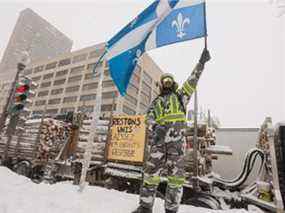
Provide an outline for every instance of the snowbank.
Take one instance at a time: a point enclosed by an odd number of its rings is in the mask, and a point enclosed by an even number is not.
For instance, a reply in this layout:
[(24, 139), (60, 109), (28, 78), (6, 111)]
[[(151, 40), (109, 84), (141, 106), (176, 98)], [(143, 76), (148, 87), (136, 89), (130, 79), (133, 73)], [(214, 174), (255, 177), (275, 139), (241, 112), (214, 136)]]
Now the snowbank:
[[(24, 177), (18, 175), (3, 167), (0, 167), (0, 213), (129, 213), (136, 208), (138, 200), (138, 196), (133, 195), (97, 187), (86, 187), (83, 193), (78, 192), (78, 187), (67, 182), (53, 185), (43, 184), (36, 184)], [(242, 210), (216, 211), (188, 206), (181, 206), (179, 213), (215, 213), (219, 212), (236, 213), (244, 213), (248, 211)], [(154, 213), (164, 213), (163, 204), (163, 200), (157, 199), (155, 206)]]

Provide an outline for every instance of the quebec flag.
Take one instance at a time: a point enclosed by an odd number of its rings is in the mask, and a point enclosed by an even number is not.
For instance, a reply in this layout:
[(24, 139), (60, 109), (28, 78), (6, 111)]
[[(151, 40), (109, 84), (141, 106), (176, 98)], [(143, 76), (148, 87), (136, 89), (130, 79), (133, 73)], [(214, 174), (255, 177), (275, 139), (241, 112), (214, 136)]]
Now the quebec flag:
[(205, 0), (156, 0), (146, 9), (111, 39), (107, 43), (106, 58), (108, 62), (111, 76), (121, 95), (125, 96), (130, 79), (139, 59), (145, 51), (171, 44), (175, 43), (203, 37), (207, 35), (206, 23)]

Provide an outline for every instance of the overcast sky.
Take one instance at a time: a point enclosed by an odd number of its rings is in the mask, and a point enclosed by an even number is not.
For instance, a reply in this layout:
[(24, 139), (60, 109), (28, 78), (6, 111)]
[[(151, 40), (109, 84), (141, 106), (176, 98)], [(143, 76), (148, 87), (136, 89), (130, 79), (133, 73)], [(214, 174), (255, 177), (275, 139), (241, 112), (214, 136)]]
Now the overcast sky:
[[(284, 54), (285, 44), (284, 21), (276, 16), (272, 4), (265, 0), (255, 1), (232, 1), (228, 0), (218, 1), (209, 0), (207, 6), (208, 32), (209, 36), (208, 43), (212, 58), (211, 62), (207, 65), (199, 84), (199, 104), (205, 108), (210, 108), (221, 121), (223, 126), (232, 127), (259, 127), (266, 115), (273, 117), (274, 123), (285, 119), (285, 88), (284, 83), (285, 79), (284, 70)], [(73, 49), (77, 49), (103, 42), (109, 39), (141, 11), (150, 4), (153, 0), (95, 0), (91, 2), (83, 1), (36, 1), (32, 2), (7, 0), (0, 0), (0, 18), (1, 22), (0, 33), (0, 56), (1, 58), (20, 11), (28, 7), (32, 9), (68, 36), (74, 41)], [(178, 82), (182, 83), (188, 76), (197, 62), (204, 44), (202, 39), (160, 48), (149, 52), (154, 61), (161, 67), (163, 71), (175, 74)]]

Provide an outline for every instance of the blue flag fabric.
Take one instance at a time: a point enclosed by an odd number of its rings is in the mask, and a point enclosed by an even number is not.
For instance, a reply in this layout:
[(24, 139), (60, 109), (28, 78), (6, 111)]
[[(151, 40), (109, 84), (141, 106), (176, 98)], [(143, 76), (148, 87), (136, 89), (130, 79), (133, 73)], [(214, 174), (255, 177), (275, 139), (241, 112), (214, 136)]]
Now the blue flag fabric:
[(130, 79), (139, 59), (145, 51), (156, 48), (175, 43), (189, 40), (206, 36), (207, 36), (205, 10), (205, 4), (204, 0), (156, 0), (146, 9), (111, 39), (107, 43), (107, 53), (106, 57), (108, 62), (111, 76), (121, 95), (125, 96)]

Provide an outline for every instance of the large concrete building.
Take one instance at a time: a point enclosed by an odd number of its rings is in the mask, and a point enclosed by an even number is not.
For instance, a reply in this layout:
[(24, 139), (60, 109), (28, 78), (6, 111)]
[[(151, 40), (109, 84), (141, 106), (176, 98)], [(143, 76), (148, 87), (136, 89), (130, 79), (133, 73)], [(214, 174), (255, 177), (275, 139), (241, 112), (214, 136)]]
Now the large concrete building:
[(157, 96), (158, 90), (156, 84), (162, 72), (159, 68), (148, 55), (143, 56), (138, 65), (132, 77), (125, 97), (118, 96), (118, 92), (110, 76), (107, 63), (104, 61), (98, 66), (96, 78), (92, 78), (92, 71), (95, 64), (104, 50), (104, 44), (97, 45), (69, 53), (64, 54), (54, 58), (46, 60), (42, 60), (31, 64), (24, 70), (24, 74), (30, 77), (39, 85), (33, 98), (33, 104), (29, 107), (34, 115), (38, 115), (44, 113), (53, 115), (70, 111), (78, 111), (93, 112), (95, 104), (96, 94), (99, 78), (99, 72), (103, 70), (104, 74), (102, 97), (102, 113), (107, 116), (112, 109), (113, 95), (117, 96), (116, 101), (116, 113), (121, 114), (131, 114), (129, 115), (144, 113), (153, 98)]
[(21, 12), (8, 43), (7, 47), (4, 53), (0, 66), (0, 74), (6, 74), (9, 78), (13, 78), (16, 72), (16, 64), (21, 58), (22, 52), (24, 51), (28, 52), (32, 61), (37, 61), (39, 60), (53, 58), (59, 55), (70, 51), (72, 47), (72, 41), (66, 36), (62, 33), (40, 16), (30, 9), (26, 9)]

